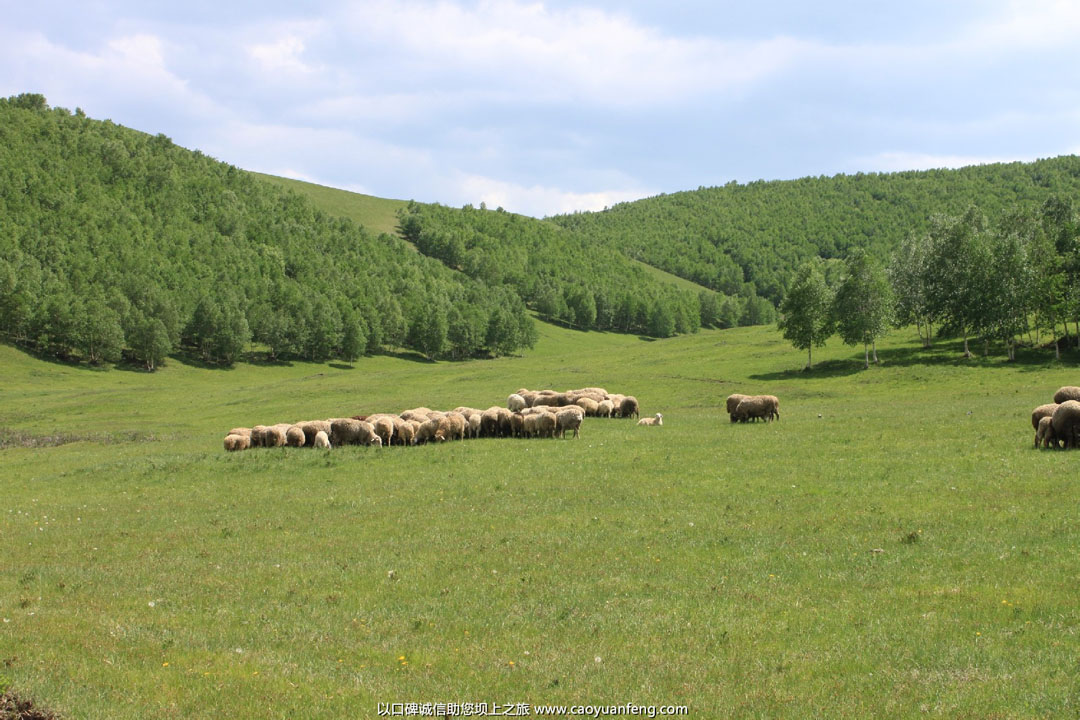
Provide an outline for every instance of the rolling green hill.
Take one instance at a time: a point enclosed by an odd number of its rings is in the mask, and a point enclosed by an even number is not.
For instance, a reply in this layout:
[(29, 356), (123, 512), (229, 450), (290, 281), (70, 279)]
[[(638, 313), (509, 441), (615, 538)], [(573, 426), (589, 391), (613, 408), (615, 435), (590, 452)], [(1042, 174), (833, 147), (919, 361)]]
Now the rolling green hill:
[(259, 173), (251, 173), (264, 180), (296, 192), (307, 197), (315, 207), (330, 215), (347, 218), (375, 233), (398, 234), (398, 212), (407, 206), (405, 201), (386, 199), (298, 180)]
[(630, 256), (710, 288), (730, 294), (740, 293), (748, 282), (758, 294), (778, 304), (795, 267), (810, 257), (843, 258), (850, 247), (862, 247), (883, 258), (908, 235), (925, 233), (934, 214), (959, 215), (972, 204), (993, 219), (1014, 208), (1034, 208), (1052, 196), (1080, 199), (1080, 157), (1066, 156), (1027, 163), (992, 164), (958, 169), (846, 175), (765, 182), (735, 183), (623, 203), (601, 212), (558, 216), (550, 219), (593, 242), (611, 244)]

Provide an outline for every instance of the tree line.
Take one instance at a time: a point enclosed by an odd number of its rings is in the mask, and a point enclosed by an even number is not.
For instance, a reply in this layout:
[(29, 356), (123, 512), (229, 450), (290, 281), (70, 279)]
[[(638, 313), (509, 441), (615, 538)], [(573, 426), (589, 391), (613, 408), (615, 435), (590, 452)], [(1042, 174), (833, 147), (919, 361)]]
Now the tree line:
[(15, 343), (52, 355), (98, 363), (128, 359), (152, 370), (171, 353), (182, 350), (212, 363), (231, 364), (255, 345), (270, 358), (351, 359), (381, 349), (408, 348), (434, 358), (503, 355), (531, 346), (538, 335), (521, 297), (506, 287), (485, 285), (416, 252), (398, 237), (371, 234), (355, 223), (320, 212), (306, 199), (202, 154), (180, 148), (163, 135), (152, 136), (61, 108), (50, 108), (41, 94), (23, 94), (0, 101), (0, 334)]
[(915, 324), (924, 346), (929, 346), (937, 332), (962, 338), (964, 356), (971, 357), (970, 341), (981, 338), (985, 355), (993, 342), (1003, 347), (1008, 358), (1014, 361), (1018, 345), (1053, 344), (1055, 356), (1060, 358), (1062, 339), (1070, 337), (1069, 324), (1073, 324), (1075, 341), (1080, 350), (1080, 217), (1069, 199), (1051, 195), (1037, 207), (1008, 211), (991, 223), (981, 209), (973, 205), (960, 214), (931, 216), (926, 232), (909, 234), (892, 254), (886, 268), (860, 248), (851, 252), (839, 272), (819, 257), (803, 263), (796, 272), (780, 309), (779, 328), (796, 348), (808, 350), (808, 367), (812, 367), (812, 351), (837, 332), (846, 344), (864, 344), (867, 368), (872, 347), (876, 363), (876, 341), (892, 327)]

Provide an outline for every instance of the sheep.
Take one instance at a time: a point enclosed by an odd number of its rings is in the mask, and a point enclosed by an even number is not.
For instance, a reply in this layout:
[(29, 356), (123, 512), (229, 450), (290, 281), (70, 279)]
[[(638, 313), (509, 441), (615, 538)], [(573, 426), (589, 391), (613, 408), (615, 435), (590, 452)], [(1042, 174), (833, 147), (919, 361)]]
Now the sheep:
[(608, 395), (607, 391), (603, 388), (599, 387), (585, 387), (574, 392), (581, 394), (598, 395), (604, 397)]
[(297, 425), (291, 425), (286, 431), (286, 444), (291, 447), (302, 447), (305, 445), (306, 439), (304, 431)]
[(539, 395), (539, 392), (524, 390), (519, 390), (516, 394), (522, 397), (527, 407), (533, 407), (535, 400)]
[(234, 433), (230, 433), (224, 437), (224, 450), (231, 452), (249, 449), (251, 441), (250, 436), (243, 435)]
[(402, 425), (395, 428), (395, 436), (403, 445), (410, 446), (415, 444), (416, 431), (418, 424), (413, 421), (403, 421)]
[(330, 449), (331, 447), (328, 435), (324, 430), (318, 430), (313, 441), (313, 447), (320, 449)]
[(512, 414), (507, 408), (497, 408), (498, 426), (498, 435), (501, 437), (511, 437), (513, 433), (511, 420)]
[(521, 395), (515, 393), (508, 396), (507, 401), (507, 408), (512, 412), (518, 411), (526, 407), (526, 403), (524, 399)]
[(779, 412), (779, 400), (776, 396), (768, 395), (758, 396), (764, 398), (770, 407), (771, 415), (770, 420), (773, 419), (779, 420), (780, 415)]
[(623, 399), (627, 396), (620, 394), (609, 394), (606, 399), (611, 402), (613, 407), (611, 417), (618, 417)]
[(481, 429), (482, 419), (482, 414), (475, 413), (467, 416), (467, 420), (469, 425), (468, 434), (469, 438), (479, 438)]
[(1054, 412), (1052, 419), (1052, 426), (1056, 439), (1064, 443), (1065, 448), (1069, 449), (1077, 447), (1077, 436), (1080, 432), (1080, 401), (1074, 400), (1065, 400)]
[[(419, 445), (432, 441), (440, 440), (435, 436), (440, 427), (440, 419), (429, 419), (420, 424), (415, 433), (414, 444)], [(445, 439), (445, 434), (441, 439)]]
[(1063, 386), (1054, 394), (1054, 402), (1060, 404), (1068, 400), (1080, 401), (1080, 387), (1074, 386)]
[(524, 415), (520, 412), (516, 412), (511, 415), (511, 433), (513, 437), (524, 437)]
[(731, 422), (736, 422), (735, 411), (741, 401), (749, 398), (750, 396), (736, 393), (728, 396), (726, 400), (726, 409), (730, 417)]
[(592, 417), (596, 416), (597, 414), (599, 403), (590, 397), (580, 397), (576, 400), (575, 404), (585, 410), (586, 415)]
[(399, 414), (402, 419), (407, 420), (415, 420), (421, 422), (421, 423), (429, 419), (428, 414), (432, 412), (429, 408), (421, 407), (403, 411)]
[(535, 414), (522, 415), (523, 431), (523, 437), (528, 438), (538, 436), (539, 432), (539, 415), (534, 413)]
[(614, 403), (610, 400), (606, 399), (598, 403), (596, 415), (599, 417), (611, 418), (614, 412)]
[(555, 407), (559, 406), (559, 394), (541, 394), (535, 397), (532, 403), (531, 407), (547, 406), (548, 407)]
[(581, 424), (584, 416), (583, 412), (574, 412), (578, 408), (571, 409), (569, 407), (559, 411), (556, 415), (556, 428), (554, 434), (565, 439), (565, 434), (566, 430), (573, 430), (574, 437), (578, 437)]
[(776, 409), (769, 396), (752, 396), (741, 401), (738, 405), (733, 415), (734, 419), (744, 422), (753, 419), (761, 418), (767, 421), (771, 420)]
[(1031, 422), (1034, 430), (1038, 430), (1040, 420), (1044, 417), (1051, 417), (1058, 407), (1059, 403), (1051, 403), (1038, 406), (1031, 412)]
[(626, 396), (620, 404), (620, 416), (624, 418), (631, 416), (639, 417), (639, 405), (637, 399), (633, 396)]
[(643, 418), (638, 421), (637, 426), (662, 426), (663, 422), (662, 421), (663, 417), (661, 413), (657, 413), (653, 418)]
[(499, 416), (498, 411), (500, 408), (493, 406), (483, 412), (481, 416), (481, 426), (483, 437), (497, 437), (499, 428)]
[(372, 446), (382, 446), (382, 438), (375, 433), (373, 425), (365, 421), (361, 421), (350, 418), (339, 418), (331, 421), (331, 429), (330, 440), (334, 446), (353, 444)]
[(261, 425), (257, 425), (251, 428), (250, 439), (250, 443), (251, 447), (266, 447), (266, 434), (269, 429), (267, 426)]
[(283, 447), (286, 443), (286, 438), (285, 431), (278, 426), (266, 426), (258, 425), (252, 428), (252, 446), (257, 447)]
[(554, 437), (555, 432), (557, 425), (557, 419), (555, 413), (539, 413), (534, 416), (537, 418), (537, 434), (541, 437)]
[(380, 437), (383, 446), (390, 446), (395, 429), (393, 416), (382, 414), (369, 416), (369, 421), (372, 425), (375, 433)]
[(1037, 450), (1041, 445), (1044, 448), (1049, 447), (1058, 448), (1059, 446), (1056, 435), (1053, 428), (1052, 417), (1048, 416), (1044, 416), (1039, 421), (1035, 436), (1034, 446)]
[(464, 440), (466, 435), (466, 430), (468, 423), (464, 415), (455, 412), (447, 413), (446, 421), (448, 421), (450, 430), (449, 433), (450, 439)]
[(252, 429), (244, 427), (237, 427), (229, 430), (225, 435), (241, 435), (250, 438), (252, 433)]
[(308, 421), (297, 423), (296, 426), (302, 430), (305, 436), (305, 441), (304, 445), (307, 447), (313, 447), (317, 433), (321, 431), (326, 433), (329, 438), (331, 431), (331, 426), (329, 421), (321, 420), (315, 421)]

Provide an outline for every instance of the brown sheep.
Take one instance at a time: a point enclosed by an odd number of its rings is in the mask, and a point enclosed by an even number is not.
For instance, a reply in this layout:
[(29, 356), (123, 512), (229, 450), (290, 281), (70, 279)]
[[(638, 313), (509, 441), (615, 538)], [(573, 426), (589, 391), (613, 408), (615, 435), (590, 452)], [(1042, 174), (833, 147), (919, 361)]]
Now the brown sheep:
[(1051, 417), (1060, 404), (1056, 403), (1051, 403), (1038, 406), (1031, 412), (1031, 421), (1033, 429), (1037, 430), (1039, 425), (1040, 420), (1044, 417)]
[(224, 437), (224, 450), (231, 452), (245, 450), (250, 447), (250, 436), (231, 433)]
[(631, 416), (638, 417), (640, 410), (638, 400), (633, 396), (626, 396), (620, 404), (620, 416), (624, 418)]
[(306, 440), (304, 431), (298, 425), (291, 425), (286, 431), (286, 444), (291, 447), (304, 447)]
[(555, 407), (559, 406), (559, 395), (555, 394), (541, 394), (534, 398), (531, 407), (538, 407), (542, 406), (551, 407)]
[(735, 411), (740, 402), (750, 397), (746, 395), (736, 393), (728, 396), (726, 400), (726, 410), (730, 417), (731, 422), (736, 422)]
[(1080, 433), (1080, 401), (1074, 400), (1065, 400), (1054, 412), (1052, 419), (1052, 427), (1057, 440), (1063, 442), (1066, 449), (1076, 448), (1078, 437)]
[(333, 445), (338, 447), (346, 445), (382, 446), (382, 440), (375, 432), (374, 428), (370, 423), (349, 418), (339, 418), (331, 421), (331, 430), (330, 439)]
[(772, 419), (774, 410), (772, 402), (765, 396), (752, 396), (741, 401), (738, 405), (733, 416), (741, 422), (746, 422), (750, 420), (763, 419), (767, 421)]
[(499, 407), (493, 406), (483, 412), (481, 418), (481, 429), (483, 437), (497, 437), (499, 429)]
[(1039, 449), (1040, 445), (1044, 448), (1051, 447), (1057, 449), (1059, 446), (1056, 435), (1053, 428), (1052, 417), (1044, 417), (1040, 419), (1035, 436), (1034, 447)]
[(1054, 402), (1060, 404), (1068, 400), (1080, 401), (1080, 387), (1074, 386), (1063, 386), (1054, 394)]
[(497, 408), (498, 428), (498, 437), (512, 437), (512, 420), (511, 422), (512, 413), (506, 408)]

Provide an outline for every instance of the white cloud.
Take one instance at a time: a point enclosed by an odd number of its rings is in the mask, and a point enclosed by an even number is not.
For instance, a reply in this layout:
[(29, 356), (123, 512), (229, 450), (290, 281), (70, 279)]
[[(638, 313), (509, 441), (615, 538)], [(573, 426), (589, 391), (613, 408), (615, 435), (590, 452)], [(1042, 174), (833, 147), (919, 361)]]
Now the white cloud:
[(304, 40), (294, 35), (290, 35), (273, 42), (249, 45), (246, 49), (248, 53), (264, 70), (273, 72), (280, 71), (303, 74), (309, 73), (314, 70), (300, 59), (306, 47)]
[(464, 174), (454, 183), (455, 187), (447, 189), (457, 194), (461, 204), (470, 203), (477, 205), (483, 201), (488, 208), (502, 207), (508, 211), (537, 217), (581, 211), (598, 211), (620, 202), (637, 199), (656, 194), (656, 192), (644, 189), (625, 189), (578, 193), (541, 185), (524, 186), (516, 183), (475, 175)]

